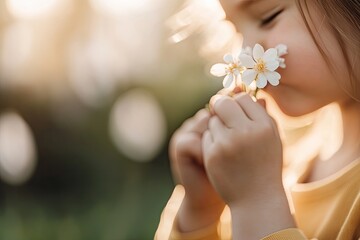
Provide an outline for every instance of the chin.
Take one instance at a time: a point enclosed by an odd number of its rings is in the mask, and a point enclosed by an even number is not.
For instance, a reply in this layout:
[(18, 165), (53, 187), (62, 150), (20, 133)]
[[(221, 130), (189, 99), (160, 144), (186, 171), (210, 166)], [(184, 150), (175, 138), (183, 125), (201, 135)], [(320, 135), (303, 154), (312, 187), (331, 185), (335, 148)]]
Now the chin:
[(282, 112), (286, 115), (292, 117), (298, 117), (316, 112), (316, 111), (325, 106), (326, 105), (318, 105), (310, 104), (309, 102), (305, 102), (293, 101), (290, 99), (284, 99), (280, 100), (278, 99), (274, 99), (276, 104), (281, 111)]
[(325, 105), (320, 104), (316, 104), (315, 102), (303, 100), (303, 98), (300, 99), (287, 94), (285, 95), (283, 91), (282, 92), (278, 85), (277, 87), (271, 87), (264, 89), (266, 93), (266, 95), (270, 96), (270, 97), (277, 106), (278, 109), (283, 113), (288, 116), (293, 117), (298, 117), (312, 113), (323, 107)]

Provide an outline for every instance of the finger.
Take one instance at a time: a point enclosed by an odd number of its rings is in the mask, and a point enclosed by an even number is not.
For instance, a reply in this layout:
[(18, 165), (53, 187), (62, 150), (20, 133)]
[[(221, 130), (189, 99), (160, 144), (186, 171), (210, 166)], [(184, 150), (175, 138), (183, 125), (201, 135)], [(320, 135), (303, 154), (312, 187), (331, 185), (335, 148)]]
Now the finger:
[(201, 119), (205, 117), (208, 117), (209, 115), (208, 111), (205, 109), (200, 109), (194, 116), (195, 119)]
[(209, 106), (210, 114), (213, 115), (215, 114), (214, 110), (214, 106), (216, 102), (220, 99), (226, 95), (221, 94), (217, 94), (213, 96), (212, 96), (209, 102)]
[(188, 165), (198, 164), (199, 166), (203, 166), (202, 147), (201, 139), (199, 135), (195, 133), (189, 133), (184, 135), (179, 139), (177, 139), (175, 144), (173, 145), (173, 149), (174, 150), (170, 151), (172, 161), (170, 161), (170, 165), (176, 181), (180, 183), (184, 181), (181, 176), (181, 169)]
[(264, 108), (259, 104), (253, 101), (249, 94), (241, 93), (235, 96), (234, 97), (235, 101), (239, 104), (247, 116), (252, 120), (258, 120), (267, 119), (269, 116)]
[(186, 131), (191, 132), (195, 132), (199, 134), (202, 134), (208, 127), (208, 121), (210, 117), (210, 113), (205, 109), (201, 109), (196, 113), (194, 117), (189, 119), (184, 122), (183, 126), (183, 130)]
[(202, 110), (198, 112), (195, 116), (195, 121), (193, 125), (189, 130), (195, 132), (199, 134), (203, 134), (204, 132), (208, 127), (208, 122), (211, 115), (210, 114), (207, 110), (203, 109)]
[(239, 105), (239, 104), (229, 97), (223, 97), (216, 101), (216, 102), (213, 108), (215, 113), (228, 128), (232, 128), (237, 127), (239, 123), (244, 122), (249, 120), (242, 108)]
[(225, 135), (225, 133), (229, 130), (220, 119), (219, 117), (215, 116), (214, 116), (209, 119), (209, 132), (210, 130), (212, 137), (213, 135), (213, 141), (224, 139)]
[(207, 154), (208, 154), (213, 144), (213, 138), (209, 130), (206, 130), (203, 135), (202, 140), (202, 145), (203, 159), (205, 160), (207, 158)]
[(202, 164), (202, 151), (201, 138), (198, 134), (192, 133), (187, 133), (189, 134), (184, 134), (177, 142), (175, 147), (176, 149), (176, 157), (177, 161), (181, 161), (188, 160), (192, 161), (196, 159), (197, 163)]
[(232, 90), (231, 90), (228, 88), (224, 88), (219, 91), (218, 92), (218, 93), (211, 97), (210, 101), (209, 101), (211, 108), (210, 106), (210, 110), (212, 110), (214, 105), (215, 105), (216, 101), (225, 96), (229, 96), (231, 97), (235, 95), (236, 93), (240, 93), (241, 92), (241, 88), (240, 87), (236, 87)]

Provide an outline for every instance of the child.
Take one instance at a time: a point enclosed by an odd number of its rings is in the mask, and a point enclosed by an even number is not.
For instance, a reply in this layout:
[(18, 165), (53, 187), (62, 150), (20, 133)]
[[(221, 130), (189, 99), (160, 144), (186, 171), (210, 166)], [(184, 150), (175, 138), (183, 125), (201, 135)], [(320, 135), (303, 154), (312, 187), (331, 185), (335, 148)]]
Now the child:
[[(360, 239), (360, 63), (359, 59), (360, 35), (360, 2), (356, 0), (220, 0), (227, 17), (244, 37), (244, 46), (253, 46), (258, 42), (266, 48), (282, 43), (287, 45), (289, 52), (285, 57), (287, 68), (279, 70), (282, 77), (279, 85), (275, 87), (268, 84), (263, 90), (271, 96), (282, 111), (289, 116), (301, 116), (312, 112), (330, 104), (336, 104), (341, 114), (340, 131), (326, 129), (329, 138), (323, 140), (317, 155), (308, 162), (306, 170), (290, 190), (288, 197), (283, 182), (283, 152), (281, 139), (276, 123), (261, 103), (265, 100), (254, 102), (248, 94), (241, 93), (230, 96), (215, 97), (210, 103), (212, 111), (201, 110), (192, 118), (186, 121), (174, 135), (170, 144), (170, 154), (174, 178), (184, 187), (185, 194), (171, 231), (170, 239), (228, 239), (224, 234), (231, 229), (218, 223), (225, 206), (229, 207), (231, 215), (232, 239), (317, 239), (321, 240), (342, 239)], [(320, 154), (332, 147), (333, 139), (341, 143), (329, 155)]]

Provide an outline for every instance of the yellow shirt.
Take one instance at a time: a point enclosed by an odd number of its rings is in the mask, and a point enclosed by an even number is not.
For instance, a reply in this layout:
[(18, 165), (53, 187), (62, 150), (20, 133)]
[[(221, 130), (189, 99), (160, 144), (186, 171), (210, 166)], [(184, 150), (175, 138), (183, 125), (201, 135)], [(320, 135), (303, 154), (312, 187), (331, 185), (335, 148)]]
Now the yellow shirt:
[[(298, 228), (288, 229), (274, 233), (262, 239), (265, 240), (302, 240), (307, 239), (330, 240), (355, 240), (360, 239), (360, 159), (357, 159), (340, 171), (324, 179), (309, 183), (297, 183), (290, 189), (291, 201), (293, 207), (294, 215)], [(181, 193), (179, 186), (174, 192), (163, 212), (161, 219), (155, 238), (157, 240), (224, 240), (231, 239), (231, 226), (229, 218), (229, 214), (217, 224), (198, 231), (184, 234), (176, 231), (176, 227), (172, 227), (177, 210), (181, 202)]]

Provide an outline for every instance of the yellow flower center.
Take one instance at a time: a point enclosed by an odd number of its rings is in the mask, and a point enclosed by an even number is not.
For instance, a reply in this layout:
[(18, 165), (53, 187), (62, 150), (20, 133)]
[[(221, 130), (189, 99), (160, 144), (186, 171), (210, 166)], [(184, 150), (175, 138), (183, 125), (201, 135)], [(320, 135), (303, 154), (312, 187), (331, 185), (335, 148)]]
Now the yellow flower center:
[(239, 65), (235, 63), (232, 63), (227, 66), (227, 71), (233, 73), (235, 69), (236, 70), (237, 70), (241, 72), (245, 70), (245, 67), (241, 66), (239, 66)]
[(229, 72), (233, 72), (234, 70), (238, 68), (237, 64), (233, 63), (231, 64), (229, 64), (227, 68)]
[(257, 72), (261, 73), (265, 71), (265, 64), (263, 60), (261, 59), (260, 58), (255, 67), (255, 68)]

